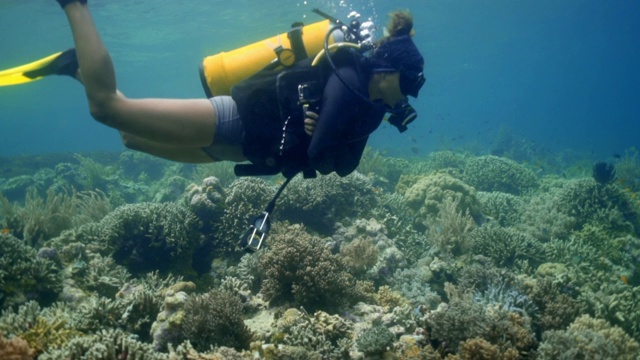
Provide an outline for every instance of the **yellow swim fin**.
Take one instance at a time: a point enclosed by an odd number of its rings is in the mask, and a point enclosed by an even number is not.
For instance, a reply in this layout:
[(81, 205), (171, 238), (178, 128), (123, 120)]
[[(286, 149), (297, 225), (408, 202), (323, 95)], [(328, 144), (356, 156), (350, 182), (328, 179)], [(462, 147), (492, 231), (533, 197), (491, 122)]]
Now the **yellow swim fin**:
[(0, 71), (0, 86), (8, 86), (21, 84), (37, 80), (49, 75), (67, 75), (75, 78), (78, 67), (78, 63), (75, 49), (70, 49), (65, 51), (56, 53), (28, 64), (23, 65), (2, 71)]

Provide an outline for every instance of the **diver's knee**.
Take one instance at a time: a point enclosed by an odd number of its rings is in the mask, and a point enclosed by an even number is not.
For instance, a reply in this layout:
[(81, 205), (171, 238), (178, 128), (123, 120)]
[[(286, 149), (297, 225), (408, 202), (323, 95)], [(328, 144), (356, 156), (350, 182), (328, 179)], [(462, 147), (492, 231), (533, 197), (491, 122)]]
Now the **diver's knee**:
[(114, 99), (110, 96), (88, 96), (89, 110), (92, 117), (99, 122), (112, 127), (116, 127), (114, 120)]
[(136, 137), (129, 134), (128, 133), (120, 132), (121, 141), (124, 146), (128, 149), (135, 150), (139, 150), (139, 145), (137, 141), (136, 142)]

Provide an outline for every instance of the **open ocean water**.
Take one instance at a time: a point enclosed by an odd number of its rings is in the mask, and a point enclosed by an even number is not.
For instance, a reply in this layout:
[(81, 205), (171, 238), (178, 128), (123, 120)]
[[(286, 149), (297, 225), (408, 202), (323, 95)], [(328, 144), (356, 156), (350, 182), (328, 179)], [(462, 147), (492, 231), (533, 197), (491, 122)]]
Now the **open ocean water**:
[[(561, 0), (486, 0), (387, 1), (361, 0), (344, 1), (312, 0), (236, 1), (202, 0), (180, 1), (157, 0), (125, 1), (91, 0), (91, 5), (96, 22), (115, 63), (119, 87), (128, 97), (204, 97), (197, 71), (200, 60), (205, 56), (237, 47), (283, 31), (294, 21), (314, 22), (319, 18), (310, 11), (316, 7), (344, 20), (351, 9), (380, 24), (378, 36), (389, 12), (398, 8), (411, 9), (415, 17), (416, 42), (426, 58), (427, 85), (414, 105), (420, 116), (408, 132), (401, 134), (387, 126), (373, 136), (370, 143), (375, 149), (401, 156), (413, 156), (444, 149), (472, 149), (476, 151), (501, 153), (495, 142), (498, 135), (507, 133), (544, 151), (553, 152), (568, 149), (586, 154), (594, 159), (607, 159), (639, 144), (640, 110), (640, 27), (636, 21), (640, 12), (640, 1)], [(25, 85), (0, 88), (1, 155), (94, 151), (118, 151), (123, 148), (116, 133), (91, 119), (80, 86), (67, 78), (56, 77)], [(55, 1), (0, 0), (0, 68), (10, 68), (73, 46), (64, 15)]]

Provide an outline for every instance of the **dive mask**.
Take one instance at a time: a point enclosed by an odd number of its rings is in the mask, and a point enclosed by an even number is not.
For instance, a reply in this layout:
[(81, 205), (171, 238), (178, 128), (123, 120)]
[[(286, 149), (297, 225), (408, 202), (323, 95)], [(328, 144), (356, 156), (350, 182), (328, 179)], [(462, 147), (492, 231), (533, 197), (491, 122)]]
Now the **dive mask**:
[(422, 87), (426, 81), (426, 79), (423, 72), (421, 71), (400, 70), (400, 77), (399, 81), (400, 87), (402, 93), (407, 96), (411, 96), (417, 98), (419, 92)]
[(408, 101), (404, 100), (399, 102), (396, 106), (388, 111), (390, 115), (387, 120), (391, 124), (397, 127), (400, 132), (403, 132), (407, 130), (407, 125), (413, 121), (417, 118), (417, 113), (414, 108), (410, 105)]

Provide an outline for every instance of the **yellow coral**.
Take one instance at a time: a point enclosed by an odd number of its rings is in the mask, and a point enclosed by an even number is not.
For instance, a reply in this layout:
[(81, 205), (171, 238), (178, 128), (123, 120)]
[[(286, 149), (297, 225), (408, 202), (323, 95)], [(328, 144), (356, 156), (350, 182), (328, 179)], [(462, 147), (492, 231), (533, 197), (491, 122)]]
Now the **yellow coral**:
[(52, 348), (58, 348), (65, 344), (76, 336), (81, 336), (82, 334), (75, 330), (67, 328), (65, 320), (59, 320), (53, 323), (50, 322), (42, 318), (38, 318), (33, 326), (26, 332), (20, 335), (36, 353), (40, 353)]

